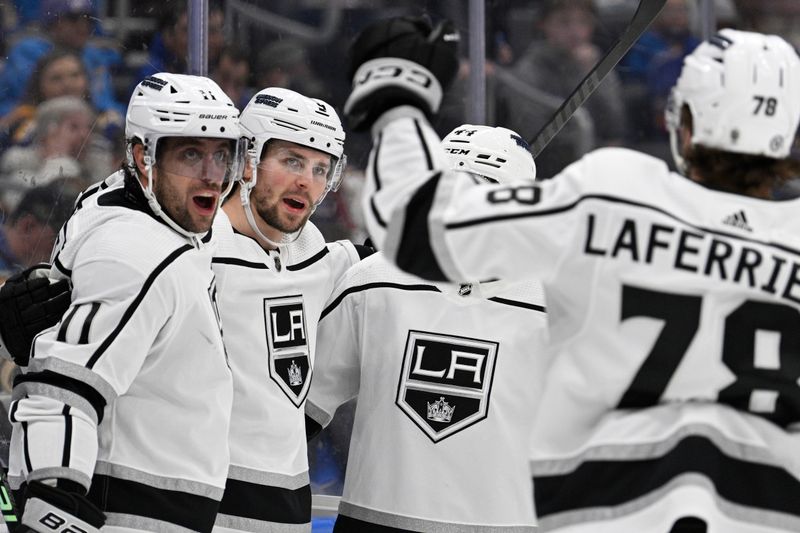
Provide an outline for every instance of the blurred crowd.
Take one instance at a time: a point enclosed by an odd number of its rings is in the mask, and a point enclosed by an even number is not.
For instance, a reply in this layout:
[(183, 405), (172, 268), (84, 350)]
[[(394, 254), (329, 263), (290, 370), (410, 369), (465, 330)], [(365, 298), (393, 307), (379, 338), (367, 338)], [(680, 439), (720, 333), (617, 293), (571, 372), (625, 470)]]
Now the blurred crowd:
[[(112, 172), (122, 162), (124, 114), (131, 89), (142, 77), (161, 71), (186, 73), (190, 28), (185, 0), (145, 1), (135, 3), (89, 0), (16, 0), (0, 3), (0, 207), (3, 216), (0, 231), (0, 270), (7, 274), (47, 258), (50, 234), (56, 231), (70, 210), (54, 209), (44, 221), (39, 211), (24, 212), (56, 190), (59, 198), (51, 205), (69, 204), (80, 189)], [(466, 35), (468, 26), (466, 10), (458, 3), (415, 1), (402, 4), (374, 0), (348, 3), (347, 8), (300, 2), (238, 2), (237, 11), (219, 0), (208, 3), (208, 73), (241, 108), (258, 88), (284, 86), (340, 105), (347, 90), (345, 49), (352, 34), (371, 19), (387, 15), (428, 13), (453, 19)], [(487, 2), (487, 123), (502, 125), (532, 137), (621, 32), (636, 3), (607, 0), (497, 0)], [(669, 90), (677, 77), (683, 58), (700, 42), (701, 24), (698, 0), (669, 0), (663, 13), (604, 83), (537, 159), (540, 177), (547, 178), (591, 148), (606, 145), (634, 146), (667, 159), (663, 113)], [(797, 44), (800, 4), (791, 0), (775, 0), (766, 4), (748, 0), (716, 0), (714, 14), (720, 26), (780, 33)], [(360, 237), (359, 220), (350, 200), (357, 195), (346, 188), (314, 217), (329, 239)], [(464, 120), (467, 106), (467, 76), (466, 38), (461, 76), (436, 126), (444, 133)], [(364, 167), (368, 138), (353, 134), (347, 139), (352, 175)], [(19, 237), (30, 231), (40, 231), (37, 239)], [(349, 180), (351, 190), (359, 180)]]

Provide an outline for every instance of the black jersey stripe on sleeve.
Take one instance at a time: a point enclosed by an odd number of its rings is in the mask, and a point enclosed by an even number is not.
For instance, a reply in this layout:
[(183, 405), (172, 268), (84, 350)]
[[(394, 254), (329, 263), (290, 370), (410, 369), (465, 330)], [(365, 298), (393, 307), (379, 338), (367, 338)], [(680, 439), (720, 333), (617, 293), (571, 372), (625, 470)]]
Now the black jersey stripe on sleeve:
[(66, 333), (70, 324), (74, 317), (80, 306), (78, 305), (73, 307), (71, 311), (67, 314), (65, 318), (63, 319), (57, 335), (57, 341), (62, 342), (66, 342)]
[(296, 271), (301, 270), (308, 267), (317, 262), (327, 255), (330, 251), (326, 246), (321, 250), (313, 256), (306, 260), (296, 264), (289, 265), (285, 268), (290, 271)]
[(382, 228), (387, 228), (387, 223), (381, 216), (378, 210), (374, 197), (370, 198), (370, 209), (376, 221)]
[(546, 312), (546, 308), (540, 305), (514, 300), (498, 297), (491, 297), (487, 299), (489, 300), (498, 303), (532, 310), (542, 312)]
[(269, 270), (269, 266), (264, 263), (253, 262), (233, 257), (216, 257), (212, 258), (212, 264), (225, 264), (229, 265), (255, 269)]
[(436, 286), (425, 284), (416, 284), (410, 285), (397, 283), (383, 282), (375, 282), (348, 288), (344, 291), (321, 312), (320, 319), (321, 320), (336, 308), (344, 299), (348, 295), (372, 289), (381, 288), (386, 288), (403, 290), (408, 291), (420, 291), (441, 292)]
[[(658, 458), (610, 461), (606, 460), (592, 460), (584, 462), (575, 470), (567, 474), (548, 476), (533, 476), (535, 507), (540, 518), (563, 512), (623, 505), (662, 487), (680, 475), (691, 473), (699, 474), (711, 481), (720, 497), (733, 503), (752, 508), (780, 512), (800, 517), (800, 481), (783, 469), (775, 466), (747, 461), (726, 455), (706, 437), (690, 436), (683, 439), (668, 453)], [(751, 488), (758, 486), (758, 492)]]
[(433, 162), (430, 150), (425, 139), (418, 119), (414, 119), (413, 121), (415, 129), (420, 141), (420, 144), (423, 150), (425, 156), (427, 168), (429, 171), (434, 169)]
[(86, 364), (86, 367), (91, 369), (105, 352), (125, 327), (155, 281), (160, 274), (173, 262), (184, 253), (193, 249), (193, 245), (187, 244), (175, 250), (160, 263), (147, 278), (139, 292), (133, 301), (125, 311), (119, 322), (115, 328), (104, 340)]
[(28, 436), (28, 422), (24, 420), (21, 424), (23, 435), (23, 454), (27, 472), (32, 472), (33, 468), (30, 455)]
[(62, 455), (62, 467), (69, 467), (70, 456), (71, 454), (72, 430), (72, 416), (70, 413), (71, 409), (69, 405), (65, 405), (62, 411), (64, 418), (64, 445)]
[(98, 311), (100, 306), (100, 302), (94, 302), (91, 304), (91, 308), (85, 320), (81, 330), (81, 334), (79, 339), (78, 344), (88, 344), (89, 340), (89, 334), (91, 326), (93, 319)]
[(423, 185), (414, 194), (406, 207), (404, 226), (399, 247), (395, 259), (399, 268), (425, 279), (440, 281), (448, 281), (435, 256), (431, 245), (428, 221), (428, 216), (431, 209), (437, 186), (441, 177), (441, 172), (437, 172)]
[(383, 134), (381, 131), (378, 135), (374, 143), (374, 146), (372, 152), (372, 162), (373, 176), (375, 183), (375, 192), (379, 191), (382, 187), (381, 181), (378, 169), (377, 162), (379, 159), (378, 155), (381, 148), (382, 142), (382, 138)]
[(71, 278), (72, 274), (72, 270), (67, 268), (60, 260), (58, 254), (57, 254), (53, 261), (54, 266), (62, 273), (66, 276)]
[(105, 407), (107, 403), (103, 395), (96, 389), (90, 385), (77, 379), (49, 370), (37, 372), (31, 372), (17, 375), (14, 380), (14, 388), (24, 383), (40, 383), (69, 391), (79, 396), (87, 401), (95, 411), (98, 421), (98, 425), (102, 420)]
[(87, 497), (104, 512), (138, 516), (174, 524), (192, 531), (211, 531), (218, 508), (219, 502), (211, 498), (175, 490), (162, 489), (146, 484), (103, 474), (95, 473)]
[(311, 493), (310, 484), (296, 489), (291, 489), (265, 485), (229, 478), (226, 483), (225, 490), (219, 510), (220, 514), (260, 521), (294, 524), (304, 524), (311, 521)]

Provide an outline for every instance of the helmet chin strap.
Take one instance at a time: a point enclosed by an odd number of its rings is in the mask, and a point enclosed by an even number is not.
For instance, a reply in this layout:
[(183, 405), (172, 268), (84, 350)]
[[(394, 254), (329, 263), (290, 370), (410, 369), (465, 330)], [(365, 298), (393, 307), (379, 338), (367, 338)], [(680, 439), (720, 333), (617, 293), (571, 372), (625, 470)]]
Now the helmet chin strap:
[(688, 177), (688, 166), (686, 161), (683, 157), (679, 147), (680, 138), (676, 127), (669, 128), (670, 147), (673, 159), (679, 172), (683, 175)]

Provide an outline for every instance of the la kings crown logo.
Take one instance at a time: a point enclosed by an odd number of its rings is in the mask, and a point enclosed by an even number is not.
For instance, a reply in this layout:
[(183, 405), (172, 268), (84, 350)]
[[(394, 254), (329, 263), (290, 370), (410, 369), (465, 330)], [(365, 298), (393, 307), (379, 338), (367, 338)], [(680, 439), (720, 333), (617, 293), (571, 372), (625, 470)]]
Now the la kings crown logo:
[(483, 340), (411, 330), (408, 335), (396, 402), (398, 406), (433, 442), (438, 442), (484, 419), (487, 415), (493, 375), (499, 343)]
[(297, 408), (301, 405), (308, 392), (311, 372), (308, 339), (302, 295), (294, 295), (274, 298), (265, 298), (263, 302), (268, 351), (268, 363), (270, 376)]

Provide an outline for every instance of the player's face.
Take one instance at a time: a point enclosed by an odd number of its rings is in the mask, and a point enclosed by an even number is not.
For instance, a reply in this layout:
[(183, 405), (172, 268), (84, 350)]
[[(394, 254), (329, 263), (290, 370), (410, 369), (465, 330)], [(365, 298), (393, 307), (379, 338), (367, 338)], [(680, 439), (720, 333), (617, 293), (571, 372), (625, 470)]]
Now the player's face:
[(190, 138), (169, 138), (162, 141), (158, 148), (157, 163), (153, 169), (154, 177), (153, 189), (159, 203), (170, 218), (187, 231), (201, 233), (209, 230), (218, 207), (224, 183), (233, 157), (229, 140), (222, 139)]
[(251, 202), (257, 215), (270, 226), (283, 233), (293, 233), (301, 229), (312, 213), (316, 203), (321, 197), (325, 190), (332, 163), (331, 156), (320, 151), (285, 141), (276, 140), (270, 142), (267, 149), (258, 166), (258, 181), (251, 195)]

